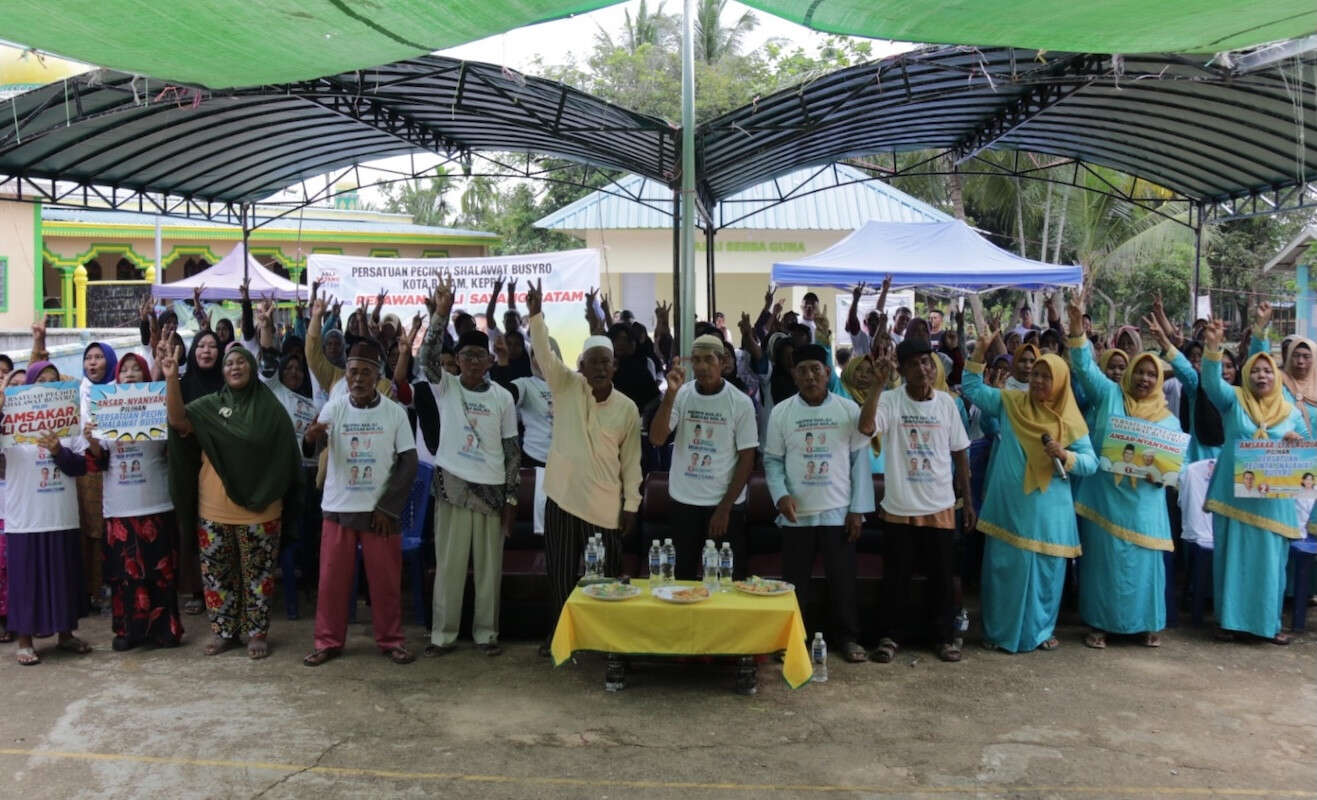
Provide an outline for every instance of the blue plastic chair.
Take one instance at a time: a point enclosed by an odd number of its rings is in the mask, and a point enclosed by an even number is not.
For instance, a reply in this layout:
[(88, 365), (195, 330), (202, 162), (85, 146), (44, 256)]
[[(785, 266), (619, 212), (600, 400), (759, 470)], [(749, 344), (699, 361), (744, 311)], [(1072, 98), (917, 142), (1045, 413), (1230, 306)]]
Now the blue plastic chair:
[(1289, 561), (1294, 565), (1294, 592), (1291, 628), (1295, 631), (1304, 631), (1306, 626), (1307, 602), (1311, 584), (1310, 574), (1317, 552), (1317, 539), (1308, 538), (1290, 541)]
[[(399, 523), (402, 540), (402, 553), (404, 570), (408, 573), (412, 588), (414, 611), (419, 624), (427, 624), (428, 608), (424, 601), (424, 555), (422, 551), (423, 530), (430, 498), (434, 466), (425, 464), (418, 464), (416, 477), (399, 519)], [(358, 544), (351, 593), (349, 600), (349, 621), (355, 624), (360, 576), (363, 566), (362, 550)]]

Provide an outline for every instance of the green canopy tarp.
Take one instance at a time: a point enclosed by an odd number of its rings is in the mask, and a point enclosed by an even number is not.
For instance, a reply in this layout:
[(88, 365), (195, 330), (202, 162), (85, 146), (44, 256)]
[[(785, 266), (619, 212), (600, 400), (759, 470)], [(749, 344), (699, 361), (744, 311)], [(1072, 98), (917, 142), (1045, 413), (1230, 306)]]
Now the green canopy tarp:
[(162, 79), (225, 88), (305, 80), (398, 61), (472, 41), (529, 24), (564, 17), (614, 4), (617, 0), (193, 0), (182, 2), (141, 0), (0, 0), (0, 39), (93, 64)]
[[(203, 2), (164, 2), (147, 0), (0, 0), (0, 39), (94, 64), (153, 77), (220, 88), (298, 81), (398, 61), (519, 27), (612, 5), (618, 0), (207, 0)], [(927, 43), (1003, 46), (1096, 53), (1216, 52), (1317, 32), (1317, 3), (1312, 0), (1098, 0), (1071, 2), (1044, 0), (743, 0), (747, 5), (821, 31)]]
[(821, 31), (921, 43), (1003, 46), (1096, 53), (1211, 53), (1307, 35), (1317, 31), (1317, 3), (1312, 0), (1095, 0), (1072, 2), (1053, 0), (739, 0), (747, 5)]

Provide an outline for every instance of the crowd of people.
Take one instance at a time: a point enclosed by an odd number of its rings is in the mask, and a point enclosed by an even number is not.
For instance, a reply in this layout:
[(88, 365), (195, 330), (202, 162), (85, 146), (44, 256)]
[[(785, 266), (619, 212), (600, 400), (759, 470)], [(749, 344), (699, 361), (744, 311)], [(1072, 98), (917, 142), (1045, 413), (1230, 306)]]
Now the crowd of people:
[[(975, 302), (972, 340), (964, 312), (885, 310), (889, 281), (862, 322), (856, 312), (867, 286), (856, 286), (842, 348), (816, 295), (807, 292), (799, 312), (784, 310), (770, 287), (757, 318), (742, 314), (734, 336), (722, 314), (696, 323), (690, 353), (677, 352), (666, 303), (656, 307), (654, 332), (591, 290), (584, 308), (589, 334), (577, 364), (565, 363), (542, 314), (543, 289), (498, 281), (482, 315), (455, 309), (452, 276), (441, 276), (427, 305), (409, 324), (383, 311), (385, 295), (349, 313), (313, 285), (309, 305), (289, 310), (244, 296), (239, 324), (209, 318), (197, 294), (192, 307), (199, 330), (185, 348), (175, 311), (142, 306), (142, 355), (92, 342), (83, 353), (80, 429), (3, 450), (3, 539), (0, 546), (0, 640), (16, 640), (19, 664), (40, 663), (34, 639), (56, 635), (56, 648), (85, 655), (92, 648), (74, 633), (94, 602), (109, 603), (114, 650), (180, 644), (187, 615), (208, 615), (207, 656), (244, 644), (251, 659), (266, 658), (277, 569), (316, 590), (314, 641), (303, 663), (316, 667), (342, 654), (359, 556), (368, 586), (377, 649), (397, 664), (415, 661), (403, 633), (401, 602), (403, 509), (420, 493), (433, 507), (433, 622), (423, 654), (438, 657), (457, 650), (468, 567), (474, 576), (473, 636), (482, 653), (497, 656), (504, 542), (517, 518), (522, 468), (540, 467), (548, 616), (555, 620), (577, 581), (586, 543), (602, 534), (604, 570), (620, 575), (624, 542), (637, 533), (643, 483), (650, 472), (667, 471), (678, 579), (696, 578), (702, 539), (731, 543), (738, 578), (747, 570), (747, 486), (761, 469), (781, 527), (781, 572), (810, 616), (813, 564), (821, 554), (828, 598), (825, 619), (806, 619), (811, 630), (825, 630), (845, 660), (891, 662), (901, 647), (925, 640), (944, 661), (961, 660), (961, 580), (980, 582), (983, 646), (1011, 652), (1054, 649), (1062, 595), (1074, 583), (1087, 646), (1101, 649), (1112, 635), (1159, 647), (1167, 615), (1166, 562), (1184, 528), (1213, 541), (1217, 636), (1289, 643), (1281, 625), (1290, 541), (1317, 530), (1311, 501), (1235, 496), (1234, 444), (1247, 439), (1310, 440), (1317, 434), (1317, 374), (1312, 340), (1289, 336), (1272, 356), (1269, 304), (1263, 303), (1234, 351), (1219, 320), (1199, 320), (1185, 330), (1168, 320), (1158, 297), (1141, 323), (1101, 335), (1085, 312), (1086, 291), (1047, 300), (1045, 325), (1035, 325), (1027, 303), (1013, 326), (1003, 325)], [(1097, 451), (1114, 420), (1124, 417), (1190, 435), (1178, 492), (1149, 469), (1135, 475), (1101, 470)], [(168, 440), (132, 441), (98, 439), (89, 411), (91, 385), (165, 381)], [(866, 528), (878, 532), (884, 565), (875, 643), (862, 645), (856, 546)], [(47, 358), (43, 329), (37, 325), (25, 370), (0, 355), (5, 387), (68, 380)], [(922, 610), (909, 603), (915, 574), (927, 577)], [(1290, 587), (1295, 603), (1310, 602), (1311, 587)]]

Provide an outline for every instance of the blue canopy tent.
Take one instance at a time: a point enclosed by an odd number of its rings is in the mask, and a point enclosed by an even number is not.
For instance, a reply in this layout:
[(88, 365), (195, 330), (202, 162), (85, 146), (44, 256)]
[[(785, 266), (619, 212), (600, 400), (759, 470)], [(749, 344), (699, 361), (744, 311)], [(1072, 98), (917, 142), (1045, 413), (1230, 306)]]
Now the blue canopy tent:
[(1050, 264), (1017, 256), (993, 245), (958, 219), (941, 222), (906, 223), (871, 221), (831, 247), (819, 253), (796, 260), (773, 263), (772, 278), (775, 285), (826, 286), (847, 290), (862, 281), (876, 286), (891, 274), (893, 288), (916, 288), (963, 293), (977, 293), (1005, 287), (1036, 290), (1045, 287), (1078, 286), (1082, 283), (1082, 267)]

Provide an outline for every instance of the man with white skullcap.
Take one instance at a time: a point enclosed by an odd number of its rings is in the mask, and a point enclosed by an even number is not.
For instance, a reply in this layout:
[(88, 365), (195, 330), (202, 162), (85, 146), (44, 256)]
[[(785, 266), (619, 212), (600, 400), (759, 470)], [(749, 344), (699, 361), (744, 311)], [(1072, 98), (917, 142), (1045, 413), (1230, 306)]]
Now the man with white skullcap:
[(752, 400), (722, 377), (723, 338), (709, 333), (695, 339), (689, 361), (696, 380), (685, 384), (685, 370), (677, 356), (667, 376), (667, 388), (650, 428), (650, 442), (656, 447), (663, 447), (671, 432), (675, 432), (672, 464), (697, 464), (689, 469), (675, 468), (669, 472), (668, 490), (673, 502), (670, 522), (677, 553), (676, 578), (683, 580), (696, 580), (702, 540), (729, 541), (734, 555), (734, 570), (739, 577), (745, 573), (747, 555), (744, 532), (746, 487), (759, 443), (757, 424)]
[[(542, 313), (542, 285), (529, 286), (526, 299), (533, 350), (552, 394), (554, 417), (544, 485), (547, 498), (545, 512), (545, 556), (551, 596), (550, 623), (554, 625), (577, 579), (577, 568), (587, 539), (595, 533), (603, 533), (606, 571), (615, 576), (620, 572), (622, 537), (633, 526), (640, 503), (640, 418), (634, 402), (613, 388), (614, 365), (612, 343), (607, 337), (595, 335), (585, 340), (579, 371), (572, 370), (550, 349), (549, 332)], [(547, 645), (540, 651), (547, 656)]]

